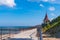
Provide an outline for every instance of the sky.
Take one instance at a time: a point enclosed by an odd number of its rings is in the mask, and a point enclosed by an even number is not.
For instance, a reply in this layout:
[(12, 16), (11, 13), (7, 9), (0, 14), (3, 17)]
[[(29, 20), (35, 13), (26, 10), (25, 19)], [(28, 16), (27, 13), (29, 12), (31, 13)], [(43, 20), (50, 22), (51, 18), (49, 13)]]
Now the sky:
[(0, 0), (0, 26), (32, 26), (40, 24), (44, 23), (43, 22), (43, 20), (46, 14), (46, 12), (49, 18), (49, 20), (51, 20), (59, 16), (60, 14), (60, 0)]

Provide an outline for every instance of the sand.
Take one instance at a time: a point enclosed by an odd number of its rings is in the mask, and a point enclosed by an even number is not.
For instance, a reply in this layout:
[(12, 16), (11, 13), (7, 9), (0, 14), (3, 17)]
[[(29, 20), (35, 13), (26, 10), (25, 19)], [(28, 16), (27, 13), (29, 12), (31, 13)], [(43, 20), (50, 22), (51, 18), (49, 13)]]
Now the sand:
[[(35, 27), (34, 29), (22, 30), (17, 34), (9, 34), (11, 35), (8, 34), (2, 35), (3, 38), (2, 39), (5, 39), (9, 37), (12, 38), (32, 38), (34, 40), (38, 40), (37, 36), (36, 38), (37, 30), (36, 32), (37, 29)], [(60, 38), (43, 38), (43, 40), (60, 40)], [(45, 35), (44, 33), (43, 35)], [(1, 38), (1, 34), (0, 37)]]

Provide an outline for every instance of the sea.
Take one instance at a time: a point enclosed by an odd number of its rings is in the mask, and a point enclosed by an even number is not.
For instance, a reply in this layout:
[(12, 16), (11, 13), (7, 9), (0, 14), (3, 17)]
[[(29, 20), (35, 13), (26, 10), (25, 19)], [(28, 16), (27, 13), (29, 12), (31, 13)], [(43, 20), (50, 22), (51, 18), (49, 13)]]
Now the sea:
[(31, 26), (0, 26), (0, 28), (29, 28), (33, 26)]

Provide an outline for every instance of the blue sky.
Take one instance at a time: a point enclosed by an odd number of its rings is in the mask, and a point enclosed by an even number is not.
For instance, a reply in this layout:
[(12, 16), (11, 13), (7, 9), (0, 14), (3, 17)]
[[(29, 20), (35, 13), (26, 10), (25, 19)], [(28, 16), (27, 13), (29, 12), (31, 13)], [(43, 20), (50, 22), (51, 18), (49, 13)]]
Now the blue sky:
[(10, 1), (6, 0), (0, 0), (0, 26), (30, 26), (37, 25), (42, 23), (46, 13), (46, 11), (50, 20), (51, 20), (55, 18), (60, 15), (60, 8), (59, 10), (60, 6), (60, 0), (8, 0)]

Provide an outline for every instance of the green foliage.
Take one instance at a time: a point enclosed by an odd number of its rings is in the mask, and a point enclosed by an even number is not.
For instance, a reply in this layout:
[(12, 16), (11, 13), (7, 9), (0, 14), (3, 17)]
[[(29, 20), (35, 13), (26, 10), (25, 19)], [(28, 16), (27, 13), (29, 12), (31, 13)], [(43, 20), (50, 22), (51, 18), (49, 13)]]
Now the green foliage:
[(58, 17), (54, 19), (49, 23), (46, 25), (44, 25), (44, 27), (42, 29), (43, 32), (45, 32), (51, 29), (52, 27), (54, 31), (55, 30), (57, 29), (54, 27), (58, 27), (60, 24), (60, 16), (58, 16)]
[(46, 24), (44, 28), (42, 29), (43, 31), (44, 32), (50, 28), (50, 24), (48, 24), (50, 23)]
[(55, 23), (60, 21), (60, 16), (56, 17), (58, 18), (53, 19), (50, 23), (50, 25), (51, 25)]

